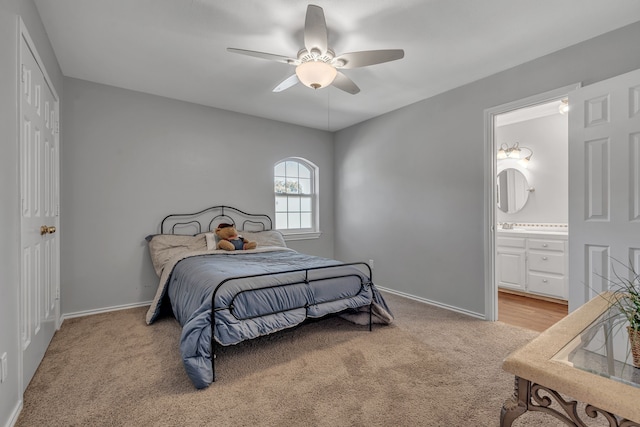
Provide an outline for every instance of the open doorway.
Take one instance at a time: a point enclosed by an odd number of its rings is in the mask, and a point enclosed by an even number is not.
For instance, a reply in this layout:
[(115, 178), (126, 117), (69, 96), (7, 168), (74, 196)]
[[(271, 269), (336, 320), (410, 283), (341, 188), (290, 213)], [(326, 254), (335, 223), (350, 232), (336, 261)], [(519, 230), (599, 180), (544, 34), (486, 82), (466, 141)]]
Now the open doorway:
[(496, 190), (496, 251), (495, 266), (498, 297), (498, 320), (541, 332), (565, 316), (568, 310), (568, 114), (566, 97), (518, 109), (497, 115), (494, 121), (494, 137), (496, 144), (497, 177)]
[(490, 222), (489, 231), (487, 265), (489, 270), (487, 287), (489, 291), (487, 318), (539, 331), (543, 330), (567, 314), (568, 280), (568, 119), (565, 102), (571, 90), (576, 89), (577, 85), (560, 89), (487, 110), (485, 114), (487, 121), (487, 160), (490, 170), (487, 213)]

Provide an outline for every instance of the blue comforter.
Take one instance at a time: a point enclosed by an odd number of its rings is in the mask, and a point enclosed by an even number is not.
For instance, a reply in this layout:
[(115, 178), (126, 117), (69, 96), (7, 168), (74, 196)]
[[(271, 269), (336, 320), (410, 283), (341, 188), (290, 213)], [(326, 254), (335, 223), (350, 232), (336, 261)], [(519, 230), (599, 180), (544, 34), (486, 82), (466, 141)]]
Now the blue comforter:
[(335, 266), (330, 268), (309, 271), (305, 284), (305, 273), (299, 272), (228, 281), (216, 291), (215, 304), (215, 341), (223, 345), (230, 345), (300, 324), (308, 317), (319, 317), (332, 313), (368, 306), (374, 301), (388, 311), (383, 299), (366, 276), (358, 269), (352, 266), (341, 266), (338, 261), (286, 251), (279, 251), (227, 255), (223, 254), (202, 255), (186, 258), (176, 264), (169, 280), (168, 291), (175, 317), (183, 327), (180, 348), (186, 372), (197, 388), (207, 387), (213, 380), (210, 349), (211, 341), (211, 313), (212, 295), (217, 286), (227, 278), (285, 271), (314, 267)]

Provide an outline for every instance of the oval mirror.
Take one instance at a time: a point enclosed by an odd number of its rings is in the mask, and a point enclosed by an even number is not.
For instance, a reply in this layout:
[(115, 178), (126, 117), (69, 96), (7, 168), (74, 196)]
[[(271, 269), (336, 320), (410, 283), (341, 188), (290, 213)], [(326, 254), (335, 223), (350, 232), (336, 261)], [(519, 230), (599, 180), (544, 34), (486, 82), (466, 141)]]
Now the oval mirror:
[(497, 201), (498, 207), (502, 212), (509, 213), (515, 213), (521, 210), (525, 205), (528, 199), (529, 193), (529, 187), (525, 176), (519, 170), (512, 168), (507, 168), (500, 172), (497, 177)]

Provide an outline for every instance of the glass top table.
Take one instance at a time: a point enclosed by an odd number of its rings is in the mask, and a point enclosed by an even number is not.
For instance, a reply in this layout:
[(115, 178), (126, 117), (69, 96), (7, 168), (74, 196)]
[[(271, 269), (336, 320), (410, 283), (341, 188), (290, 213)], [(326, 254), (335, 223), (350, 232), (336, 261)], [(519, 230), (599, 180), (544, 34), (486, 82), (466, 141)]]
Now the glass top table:
[(529, 343), (511, 353), (503, 362), (502, 368), (515, 377), (513, 394), (504, 402), (500, 416), (500, 427), (510, 427), (518, 417), (527, 412), (542, 412), (563, 421), (566, 425), (582, 427), (590, 424), (584, 420), (598, 418), (592, 421), (608, 423), (609, 427), (640, 427), (640, 369), (634, 367), (625, 321), (610, 304), (610, 295), (603, 294), (594, 298), (539, 335)]
[(582, 332), (561, 349), (552, 359), (569, 365), (576, 368), (636, 387), (640, 387), (640, 369), (634, 367), (632, 358), (627, 329), (627, 320), (614, 308), (608, 308)]

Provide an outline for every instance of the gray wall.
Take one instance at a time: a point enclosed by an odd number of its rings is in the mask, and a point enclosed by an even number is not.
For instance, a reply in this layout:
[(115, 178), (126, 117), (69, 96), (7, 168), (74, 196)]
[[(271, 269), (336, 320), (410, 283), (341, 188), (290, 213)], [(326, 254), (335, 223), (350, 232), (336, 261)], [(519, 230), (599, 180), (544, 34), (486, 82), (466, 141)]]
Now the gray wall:
[[(514, 168), (522, 172), (528, 183), (535, 191), (529, 193), (527, 201), (521, 211), (514, 213), (506, 213), (496, 208), (496, 222), (542, 223), (568, 223), (568, 115), (556, 114), (498, 127), (494, 130), (498, 147), (502, 142), (511, 145), (518, 141), (521, 147), (530, 147), (534, 153), (527, 168), (521, 167), (516, 159), (505, 159), (497, 161), (497, 173), (507, 168)], [(528, 153), (525, 149), (522, 153)]]
[(336, 225), (335, 234), (336, 256), (341, 259), (375, 259), (375, 282), (379, 285), (468, 312), (481, 314), (485, 312), (484, 255), (484, 178), (485, 170), (483, 113), (485, 109), (582, 81), (587, 85), (640, 67), (640, 22), (447, 92), (338, 132), (335, 138)]
[(80, 80), (65, 78), (65, 100), (62, 106), (64, 145), (61, 158), (61, 311), (65, 314), (148, 301), (155, 295), (158, 279), (152, 268), (144, 236), (157, 232), (160, 221), (168, 214), (193, 212), (218, 204), (235, 206), (247, 212), (274, 214), (273, 167), (277, 161), (289, 156), (305, 157), (319, 167), (320, 183), (320, 228), (324, 234), (317, 240), (289, 242), (289, 246), (299, 251), (329, 257), (333, 257), (333, 141), (330, 133), (258, 118)]
[(18, 176), (18, 134), (17, 85), (19, 25), (18, 16), (21, 16), (32, 38), (59, 95), (62, 95), (62, 74), (52, 50), (35, 6), (31, 0), (0, 0), (0, 137), (2, 153), (0, 157), (0, 224), (3, 238), (0, 243), (0, 355), (7, 352), (8, 370), (8, 379), (0, 385), (0, 425), (5, 425), (16, 412), (22, 398), (19, 381), (18, 362), (21, 356), (18, 325), (19, 281), (19, 257), (20, 231)]

